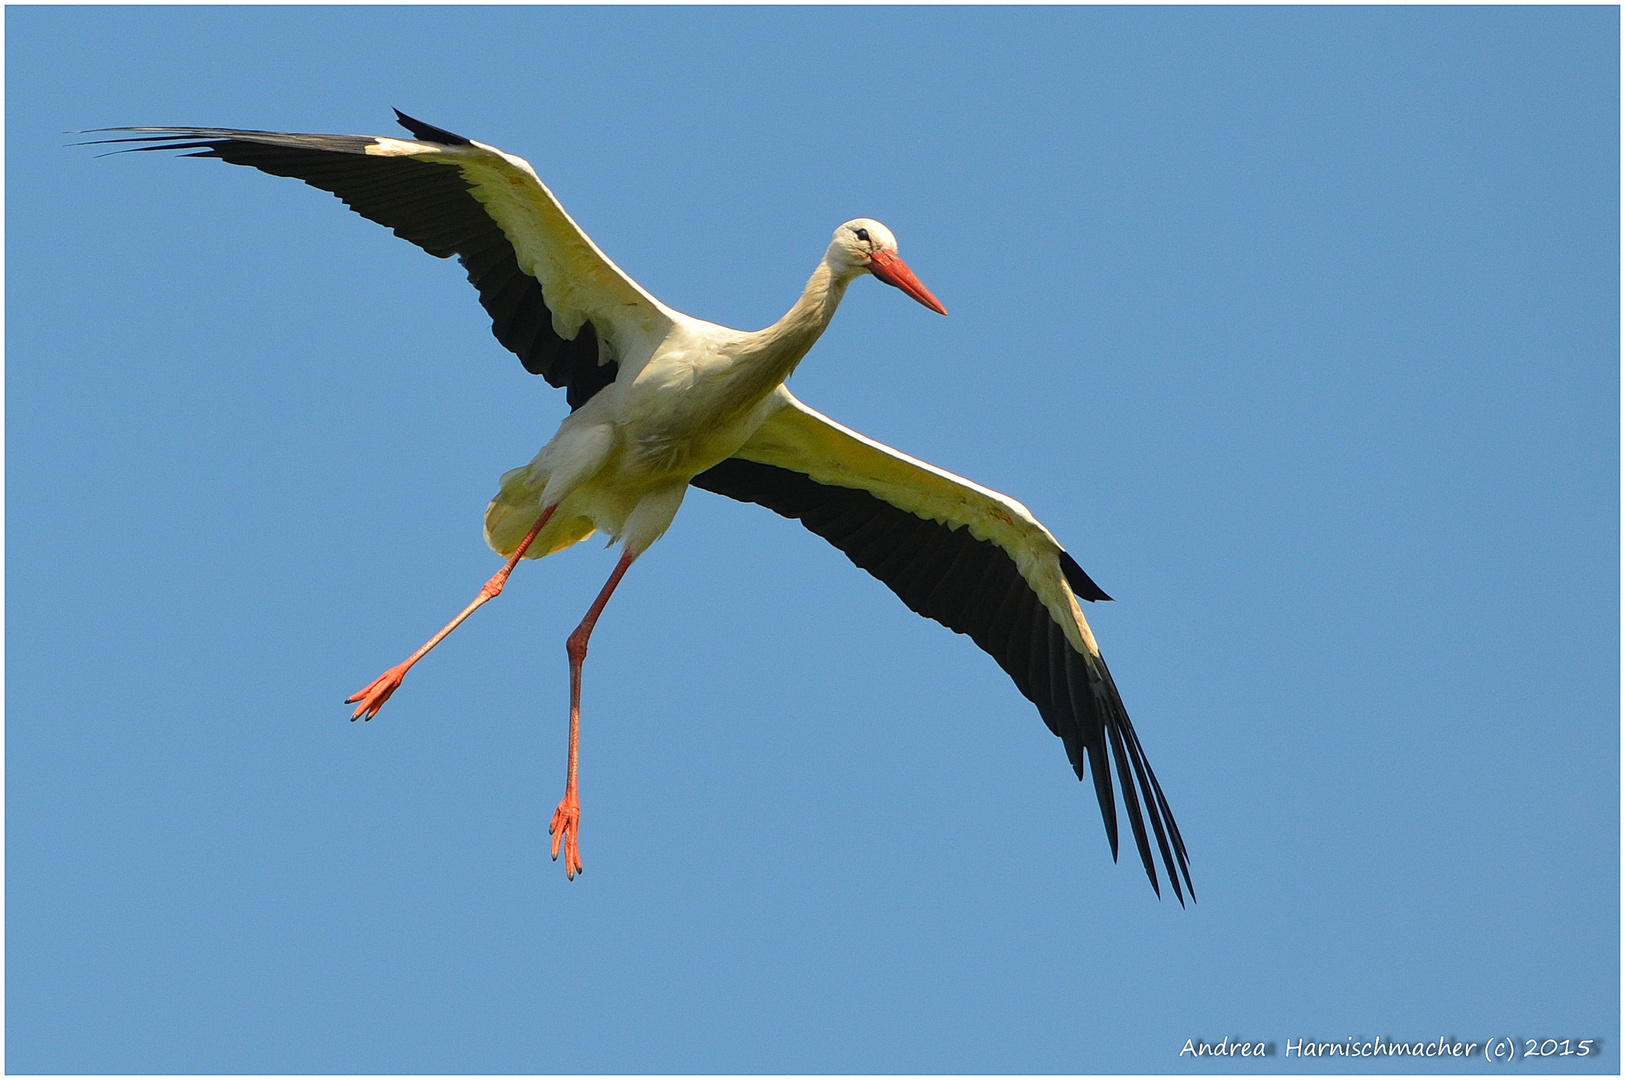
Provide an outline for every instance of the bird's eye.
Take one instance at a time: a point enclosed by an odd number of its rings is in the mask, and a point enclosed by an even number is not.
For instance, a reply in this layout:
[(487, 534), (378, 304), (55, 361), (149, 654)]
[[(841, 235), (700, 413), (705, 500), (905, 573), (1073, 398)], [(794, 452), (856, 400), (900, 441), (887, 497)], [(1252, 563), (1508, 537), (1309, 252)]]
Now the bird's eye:
[(870, 236), (868, 230), (865, 228), (859, 228), (855, 230), (857, 238), (865, 242), (870, 242)]

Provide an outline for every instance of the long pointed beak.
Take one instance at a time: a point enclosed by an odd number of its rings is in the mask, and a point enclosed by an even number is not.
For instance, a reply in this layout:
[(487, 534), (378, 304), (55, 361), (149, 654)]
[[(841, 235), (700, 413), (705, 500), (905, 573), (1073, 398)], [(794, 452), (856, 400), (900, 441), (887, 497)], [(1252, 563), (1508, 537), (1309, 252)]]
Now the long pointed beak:
[(870, 272), (880, 281), (898, 288), (925, 306), (943, 315), (948, 315), (947, 309), (919, 280), (903, 261), (893, 252), (885, 250), (873, 252), (869, 266)]

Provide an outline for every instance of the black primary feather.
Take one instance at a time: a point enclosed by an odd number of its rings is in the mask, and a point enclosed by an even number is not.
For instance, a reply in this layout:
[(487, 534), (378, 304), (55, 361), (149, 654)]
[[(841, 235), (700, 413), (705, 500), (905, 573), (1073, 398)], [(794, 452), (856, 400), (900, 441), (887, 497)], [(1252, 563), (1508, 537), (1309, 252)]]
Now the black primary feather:
[(397, 117), (397, 122), (419, 140), (439, 143), (445, 145), (469, 145), (471, 140), (413, 118), (398, 109), (393, 110)]
[[(1085, 778), (1085, 756), (1114, 858), (1118, 852), (1118, 825), (1110, 761), (1115, 759), (1124, 805), (1141, 860), (1155, 892), (1162, 894), (1146, 825), (1148, 820), (1176, 898), (1194, 897), (1184, 843), (1103, 660), (1094, 673), (1004, 550), (961, 529), (906, 512), (863, 490), (821, 484), (793, 470), (732, 458), (693, 478), (695, 486), (796, 519), (891, 589), (911, 610), (966, 635), (997, 661), (1060, 739), (1078, 779)], [(1060, 562), (1070, 587), (1083, 599), (1110, 599), (1064, 551)]]

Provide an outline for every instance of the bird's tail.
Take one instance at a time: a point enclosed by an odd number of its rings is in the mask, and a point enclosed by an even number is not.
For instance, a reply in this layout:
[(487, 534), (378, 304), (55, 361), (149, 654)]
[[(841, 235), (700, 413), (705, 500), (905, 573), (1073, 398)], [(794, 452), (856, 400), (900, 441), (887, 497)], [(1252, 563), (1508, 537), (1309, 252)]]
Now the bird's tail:
[[(499, 491), (488, 507), (485, 519), (485, 536), (489, 545), (500, 555), (511, 555), (535, 523), (541, 512), (541, 498), (547, 477), (536, 477), (529, 465), (507, 471), (501, 478)], [(540, 558), (584, 540), (596, 530), (590, 518), (556, 514), (528, 549), (524, 558)]]

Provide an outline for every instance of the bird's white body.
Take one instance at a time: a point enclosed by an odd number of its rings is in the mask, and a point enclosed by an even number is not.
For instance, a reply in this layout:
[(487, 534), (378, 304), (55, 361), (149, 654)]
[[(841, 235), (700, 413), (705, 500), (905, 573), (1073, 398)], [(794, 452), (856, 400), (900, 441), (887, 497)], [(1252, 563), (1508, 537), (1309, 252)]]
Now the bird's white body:
[(660, 305), (669, 324), (664, 335), (648, 345), (634, 333), (622, 336), (636, 351), (618, 356), (620, 376), (569, 416), (529, 466), (506, 474), (488, 517), (487, 537), (496, 550), (506, 555), (518, 543), (542, 506), (558, 501), (559, 511), (530, 548), (536, 558), (598, 531), (640, 552), (659, 538), (670, 524), (693, 477), (731, 457), (747, 444), (769, 417), (793, 401), (783, 384), (828, 324), (849, 282), (864, 271), (861, 266), (841, 265), (834, 240), (799, 301), (784, 318), (764, 330), (746, 332), (688, 316)]
[(662, 304), (618, 268), (571, 219), (524, 159), (400, 115), (414, 139), (189, 128), (135, 128), (142, 149), (185, 149), (300, 180), (338, 195), (352, 208), (439, 257), (459, 256), (493, 321), (493, 334), (532, 371), (567, 389), (572, 412), (529, 464), (506, 472), (486, 514), (486, 539), (508, 562), (459, 616), (408, 659), (349, 700), (361, 702), (352, 718), (374, 716), (411, 666), (480, 605), (498, 594), (519, 558), (539, 558), (600, 532), (625, 545), (616, 569), (568, 644), (571, 666), (571, 739), (566, 796), (553, 820), (555, 858), (563, 841), (571, 874), (578, 870), (576, 762), (581, 666), (592, 627), (629, 564), (667, 530), (692, 485), (800, 519), (921, 613), (971, 637), (1000, 664), (1064, 743), (1080, 780), (1088, 762), (1115, 858), (1117, 831), (1108, 746), (1147, 875), (1159, 887), (1145, 826), (1152, 828), (1177, 896), (1190, 880), (1182, 841), (1076, 599), (1108, 598), (1019, 502), (857, 434), (804, 405), (783, 385), (826, 328), (851, 282), (870, 274), (942, 314), (947, 311), (896, 255), (896, 240), (882, 224), (863, 217), (840, 225), (794, 306), (769, 328), (746, 332), (690, 317)]

